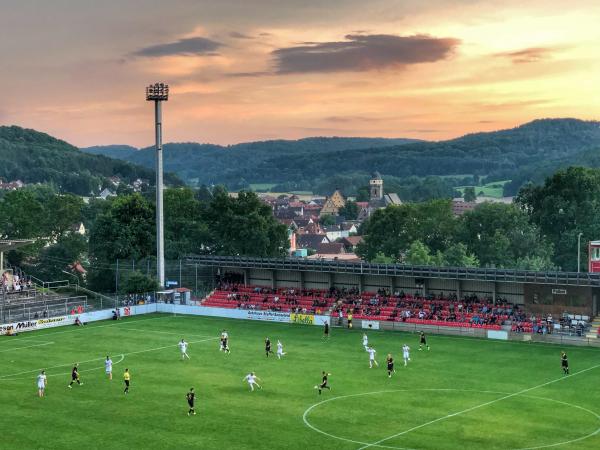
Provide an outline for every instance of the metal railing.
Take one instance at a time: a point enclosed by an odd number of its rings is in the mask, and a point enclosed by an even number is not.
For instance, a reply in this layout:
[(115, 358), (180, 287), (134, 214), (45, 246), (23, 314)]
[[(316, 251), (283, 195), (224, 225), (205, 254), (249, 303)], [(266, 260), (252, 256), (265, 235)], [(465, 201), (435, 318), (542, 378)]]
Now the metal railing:
[(73, 310), (77, 311), (78, 307), (82, 307), (83, 311), (88, 311), (88, 306), (87, 297), (71, 297), (58, 300), (54, 299), (46, 301), (26, 302), (9, 305), (5, 304), (0, 305), (0, 316), (2, 319), (2, 323), (9, 323), (27, 320), (33, 320), (71, 314)]
[(198, 255), (186, 257), (186, 264), (195, 264), (209, 266), (240, 268), (250, 268), (278, 270), (315, 271), (324, 272), (347, 273), (361, 275), (399, 276), (421, 278), (436, 278), (479, 281), (546, 284), (574, 286), (600, 286), (600, 274), (594, 273), (561, 272), (557, 271), (540, 272), (514, 269), (473, 268), (455, 267), (417, 266), (394, 264), (378, 264), (361, 261), (355, 262), (347, 261), (311, 260), (296, 258), (259, 258), (227, 256)]

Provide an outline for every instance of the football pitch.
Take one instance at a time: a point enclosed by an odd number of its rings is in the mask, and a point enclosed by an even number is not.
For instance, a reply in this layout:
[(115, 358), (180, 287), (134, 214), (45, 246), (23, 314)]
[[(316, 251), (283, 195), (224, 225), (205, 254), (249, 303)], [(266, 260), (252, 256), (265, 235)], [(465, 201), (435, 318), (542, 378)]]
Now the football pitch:
[[(418, 335), (405, 333), (368, 331), (369, 341), (377, 351), (378, 368), (369, 369), (368, 355), (362, 345), (362, 330), (332, 329), (330, 340), (324, 340), (322, 327), (188, 316), (147, 315), (74, 327), (48, 329), (0, 339), (0, 448), (37, 449), (138, 449), (201, 448), (212, 449), (381, 449), (520, 449), (529, 448), (600, 449), (600, 351), (592, 348), (566, 347), (572, 374), (566, 377), (560, 369), (560, 346), (429, 335), (430, 350), (418, 351)], [(279, 361), (275, 355), (265, 357), (264, 340), (268, 335), (275, 351), (278, 338), (284, 345), (285, 356)], [(43, 367), (47, 371), (48, 385), (45, 398), (37, 398), (36, 377)], [(83, 385), (68, 389), (72, 365), (78, 361)], [(185, 395), (191, 386), (196, 389), (196, 416), (189, 416)], [(219, 336), (223, 328), (229, 332), (231, 355), (219, 351)], [(321, 380), (321, 371), (328, 371), (331, 390), (320, 395), (314, 388)], [(252, 393), (243, 377), (253, 370), (263, 388)], [(385, 363), (386, 354), (393, 353), (397, 373), (388, 379)], [(103, 371), (106, 354), (114, 361), (114, 379), (110, 382)], [(177, 344), (184, 337), (189, 344), (190, 360), (182, 361)], [(404, 368), (401, 349), (404, 342), (411, 347), (411, 362)], [(131, 393), (124, 395), (123, 372), (127, 367), (131, 374)]]

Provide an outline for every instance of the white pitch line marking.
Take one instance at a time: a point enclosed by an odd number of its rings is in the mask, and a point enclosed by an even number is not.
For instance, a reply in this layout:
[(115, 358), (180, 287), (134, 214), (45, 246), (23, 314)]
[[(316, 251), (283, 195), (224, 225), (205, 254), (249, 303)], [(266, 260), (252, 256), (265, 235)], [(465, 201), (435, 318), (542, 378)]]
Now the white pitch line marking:
[[(106, 366), (97, 366), (99, 367), (95, 367), (86, 369), (78, 370), (80, 373), (93, 371), (101, 369), (102, 369)], [(51, 377), (70, 375), (71, 371), (67, 372), (64, 372), (56, 374), (51, 374), (47, 375), (47, 377)], [(116, 365), (122, 362), (125, 358), (123, 354), (121, 354), (119, 360), (113, 363), (113, 365)], [(31, 379), (28, 377), (26, 378), (12, 378), (4, 381), (20, 380), (27, 379)], [(70, 366), (70, 364), (66, 364), (68, 365), (63, 365), (63, 367), (68, 366)], [(98, 360), (99, 360), (103, 358), (98, 358)]]
[(26, 338), (11, 337), (11, 339), (5, 339), (4, 338), (2, 342), (0, 342), (1, 346), (6, 347), (10, 344), (13, 343), (29, 340), (37, 339), (41, 338), (36, 336), (37, 337), (24, 337)]
[(135, 331), (152, 333), (165, 334), (181, 336), (186, 336), (199, 337), (208, 338), (209, 336), (204, 335), (200, 335), (190, 334), (179, 332), (173, 332), (154, 330), (140, 329), (127, 327), (127, 331)]
[(11, 348), (3, 350), (0, 350), (0, 353), (3, 353), (18, 350), (36, 347), (46, 346), (47, 345), (51, 345), (55, 343), (53, 342), (45, 342), (43, 343), (35, 344), (21, 347)]
[(478, 409), (531, 391), (560, 381), (569, 379), (573, 377), (597, 368), (600, 367), (600, 364), (599, 364), (580, 371), (573, 374), (552, 380), (530, 388), (524, 389), (515, 393), (506, 395), (497, 399), (490, 401), (462, 410), (430, 421), (401, 432), (382, 439), (376, 442), (367, 444), (359, 449), (360, 450), (379, 445), (381, 443), (400, 436), (404, 435), (413, 431), (447, 419), (461, 415)]
[[(108, 324), (104, 325), (84, 327), (82, 328), (92, 331), (97, 329), (108, 327), (118, 327), (130, 325), (135, 323), (168, 318), (172, 317), (174, 316), (160, 316), (162, 317), (157, 317), (135, 320), (126, 320), (122, 322)], [(46, 337), (52, 335), (70, 333), (81, 332), (81, 327), (77, 327), (77, 329), (73, 329), (64, 331), (59, 331), (46, 333), (42, 333), (35, 337), (27, 338), (28, 339), (33, 339), (41, 337)], [(33, 332), (40, 332), (51, 329), (53, 328), (47, 328), (46, 329), (36, 330), (31, 331)]]
[[(354, 440), (340, 436), (333, 435), (317, 428), (308, 421), (307, 416), (313, 409), (323, 404), (340, 399), (386, 393), (424, 391), (439, 392), (459, 392), (478, 393), (502, 395), (513, 395), (504, 392), (492, 391), (486, 391), (452, 388), (424, 388), (420, 389), (404, 389), (380, 391), (353, 394), (335, 397), (319, 402), (313, 405), (306, 410), (303, 416), (303, 420), (306, 426), (317, 432), (332, 438), (362, 445), (368, 445), (368, 443)], [(566, 445), (587, 439), (600, 433), (600, 428), (597, 429), (586, 435), (571, 440), (525, 448), (515, 449), (518, 450), (532, 450), (555, 447), (562, 445)], [(600, 421), (600, 415), (584, 407), (555, 399), (537, 396), (527, 395), (522, 395), (523, 398), (548, 401), (560, 404), (581, 410), (591, 415)], [(386, 445), (370, 444), (375, 447), (402, 450), (412, 450), (403, 447), (391, 446)]]
[[(50, 367), (44, 367), (16, 373), (0, 376), (0, 381), (11, 381), (16, 379), (16, 376), (39, 372), (39, 371), (44, 370), (48, 371), (49, 369), (58, 368), (69, 366), (74, 363), (68, 363)], [(170, 345), (126, 353), (121, 353), (122, 357), (133, 355), (155, 351), (157, 351), (178, 346), (178, 344), (172, 344)], [(218, 337), (214, 337), (190, 342), (188, 344), (192, 344), (204, 342), (212, 340), (219, 339)], [(80, 361), (77, 363), (84, 363), (97, 361), (106, 359), (102, 357), (103, 358), (97, 358), (84, 361)], [(86, 371), (93, 370), (97, 370), (95, 369), (86, 369)]]

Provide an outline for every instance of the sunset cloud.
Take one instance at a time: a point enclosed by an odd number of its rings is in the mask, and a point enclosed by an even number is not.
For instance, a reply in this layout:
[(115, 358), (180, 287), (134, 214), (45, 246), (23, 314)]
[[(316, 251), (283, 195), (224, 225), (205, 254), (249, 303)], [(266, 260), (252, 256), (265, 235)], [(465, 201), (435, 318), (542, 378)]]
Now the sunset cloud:
[(134, 56), (147, 57), (159, 57), (181, 55), (187, 56), (192, 55), (208, 55), (213, 54), (218, 49), (223, 46), (223, 44), (204, 37), (195, 37), (191, 38), (183, 39), (170, 43), (154, 45), (140, 49), (133, 53)]
[(234, 31), (229, 33), (229, 37), (236, 39), (254, 39), (254, 37), (246, 34)]
[(452, 38), (437, 38), (426, 35), (400, 36), (383, 34), (374, 35), (352, 34), (345, 36), (346, 41), (310, 43), (304, 45), (284, 48), (273, 51), (277, 72), (281, 74), (315, 72), (367, 71), (376, 69), (399, 68), (413, 64), (433, 62), (447, 58), (459, 44), (460, 40)]
[(530, 48), (527, 48), (515, 51), (497, 53), (495, 56), (507, 58), (511, 60), (514, 64), (532, 63), (547, 59), (555, 52), (557, 51), (557, 48), (543, 47), (534, 47)]
[(69, 0), (38, 2), (14, 0), (0, 15), (1, 30), (12, 39), (0, 40), (0, 53), (6, 62), (1, 70), (6, 89), (0, 109), (0, 123), (40, 129), (82, 147), (119, 142), (145, 147), (154, 140), (153, 107), (145, 101), (144, 88), (149, 82), (164, 81), (171, 85), (170, 97), (165, 109), (165, 141), (199, 141), (223, 144), (266, 139), (294, 139), (319, 134), (447, 139), (467, 133), (512, 127), (539, 117), (577, 117), (590, 120), (600, 118), (600, 96), (593, 96), (600, 73), (600, 59), (596, 48), (600, 38), (600, 6), (597, 0), (582, 0), (565, 5), (555, 0), (504, 0), (500, 3), (481, 0), (369, 0), (367, 8), (364, 0), (243, 1), (237, 0), (165, 0), (81, 2)]

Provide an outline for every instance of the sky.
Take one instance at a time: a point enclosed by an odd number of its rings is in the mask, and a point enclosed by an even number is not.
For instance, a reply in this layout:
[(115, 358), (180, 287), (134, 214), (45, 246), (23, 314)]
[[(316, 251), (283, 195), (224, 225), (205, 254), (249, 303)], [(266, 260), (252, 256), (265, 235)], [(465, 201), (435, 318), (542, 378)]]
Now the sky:
[(153, 107), (144, 97), (145, 86), (155, 82), (170, 83), (170, 99), (164, 106), (164, 141), (227, 144), (250, 141), (325, 136), (409, 137), (430, 140), (450, 139), (467, 133), (510, 128), (534, 119), (552, 117), (600, 118), (600, 2), (596, 0), (451, 0), (51, 0), (0, 0), (0, 78), (3, 82), (0, 125), (17, 125), (43, 131), (81, 147), (108, 144), (151, 145), (153, 141)]

